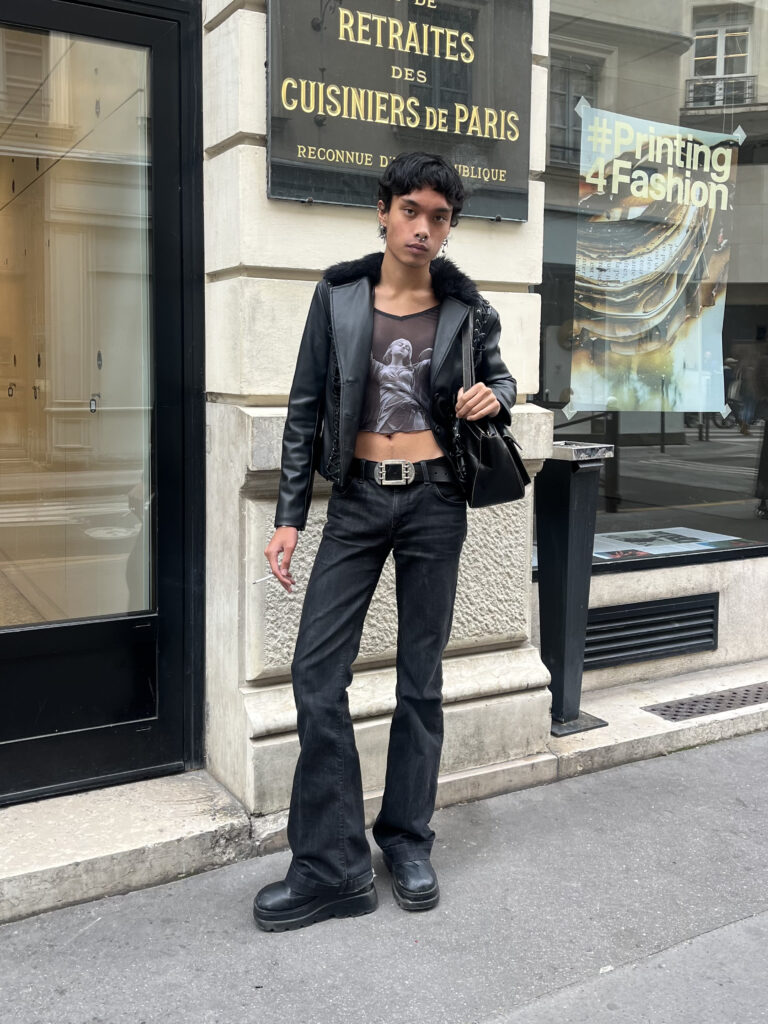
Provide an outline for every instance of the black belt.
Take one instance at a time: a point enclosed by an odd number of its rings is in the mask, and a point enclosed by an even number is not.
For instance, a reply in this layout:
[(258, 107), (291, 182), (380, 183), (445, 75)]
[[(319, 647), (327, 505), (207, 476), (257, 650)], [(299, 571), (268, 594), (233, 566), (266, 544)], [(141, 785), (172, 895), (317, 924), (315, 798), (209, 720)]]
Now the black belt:
[(428, 481), (442, 483), (451, 483), (459, 487), (457, 479), (451, 468), (447, 458), (441, 458), (416, 462), (398, 459), (386, 460), (379, 462), (356, 458), (352, 460), (350, 471), (351, 475), (363, 479), (369, 479), (383, 486), (404, 486), (412, 483)]

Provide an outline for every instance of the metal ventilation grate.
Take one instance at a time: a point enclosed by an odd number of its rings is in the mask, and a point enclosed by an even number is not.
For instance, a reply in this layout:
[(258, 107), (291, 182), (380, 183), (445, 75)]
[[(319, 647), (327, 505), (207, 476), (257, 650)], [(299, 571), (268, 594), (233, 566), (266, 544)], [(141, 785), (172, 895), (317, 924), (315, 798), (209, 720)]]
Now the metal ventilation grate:
[(714, 593), (594, 609), (589, 610), (586, 634), (584, 669), (598, 669), (626, 663), (717, 649), (719, 593)]
[(768, 681), (760, 683), (654, 705), (643, 707), (642, 710), (652, 713), (668, 721), (676, 722), (696, 717), (716, 714), (731, 710), (768, 702)]

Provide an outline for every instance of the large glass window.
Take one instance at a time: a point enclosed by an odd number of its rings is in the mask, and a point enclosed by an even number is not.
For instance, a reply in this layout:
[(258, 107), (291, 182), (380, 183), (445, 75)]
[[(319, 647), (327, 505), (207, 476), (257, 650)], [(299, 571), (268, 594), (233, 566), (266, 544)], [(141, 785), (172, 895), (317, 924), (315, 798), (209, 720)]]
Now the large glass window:
[(152, 608), (151, 495), (151, 392), (149, 163), (149, 50), (60, 34), (0, 27), (0, 477), (0, 627), (119, 614)]
[[(718, 4), (650, 2), (625, 11), (620, 21), (610, 0), (552, 0), (549, 135), (542, 298), (541, 386), (535, 401), (555, 410), (556, 439), (614, 443), (617, 456), (605, 464), (594, 563), (638, 562), (660, 556), (730, 554), (768, 544), (768, 125), (768, 2)], [(602, 55), (599, 61), (587, 57), (591, 47)]]

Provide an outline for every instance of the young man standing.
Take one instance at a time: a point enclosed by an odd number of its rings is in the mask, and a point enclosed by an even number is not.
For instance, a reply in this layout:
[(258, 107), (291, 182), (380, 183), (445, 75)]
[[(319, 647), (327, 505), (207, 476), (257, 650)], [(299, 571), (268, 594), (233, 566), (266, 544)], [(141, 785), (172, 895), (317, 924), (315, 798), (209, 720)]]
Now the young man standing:
[[(378, 220), (386, 251), (330, 268), (316, 288), (302, 339), (286, 419), (275, 533), (265, 551), (273, 573), (288, 592), (292, 589), (291, 558), (308, 514), (315, 468), (334, 484), (327, 520), (307, 589), (292, 669), (301, 749), (294, 780), (288, 825), (292, 862), (285, 880), (264, 887), (254, 901), (254, 920), (267, 931), (296, 928), (328, 918), (365, 914), (377, 908), (370, 851), (365, 835), (361, 777), (347, 697), (366, 612), (388, 553), (395, 560), (398, 627), (396, 707), (392, 718), (383, 801), (372, 832), (392, 876), (394, 897), (405, 910), (426, 910), (436, 905), (440, 892), (430, 857), (434, 834), (428, 825), (434, 809), (443, 732), (441, 658), (450, 633), (460, 553), (467, 529), (461, 454), (453, 428), (457, 417), (474, 420), (489, 416), (508, 424), (517, 388), (499, 354), (499, 318), (466, 276), (440, 255), (463, 207), (464, 191), (456, 171), (440, 157), (415, 153), (400, 155), (389, 165), (379, 185)], [(467, 317), (474, 315), (475, 386), (463, 394), (461, 332)]]

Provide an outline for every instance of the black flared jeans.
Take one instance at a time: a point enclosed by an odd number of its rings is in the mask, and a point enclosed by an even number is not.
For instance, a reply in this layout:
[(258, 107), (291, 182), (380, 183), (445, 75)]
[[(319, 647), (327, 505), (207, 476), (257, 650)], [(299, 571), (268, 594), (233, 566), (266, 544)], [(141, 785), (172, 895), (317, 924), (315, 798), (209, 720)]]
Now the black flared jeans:
[(396, 704), (391, 724), (382, 808), (372, 829), (375, 841), (393, 863), (429, 856), (434, 838), (429, 822), (434, 810), (443, 735), (441, 659), (451, 628), (460, 553), (466, 534), (466, 505), (459, 488), (451, 484), (420, 482), (404, 486), (381, 486), (370, 480), (355, 479), (342, 491), (334, 487), (323, 535), (307, 588), (292, 669), (301, 750), (294, 778), (287, 833), (293, 856), (287, 879), (292, 887), (306, 892), (355, 890), (372, 879), (371, 854), (365, 835), (361, 776), (347, 693), (367, 611), (387, 555), (394, 553), (398, 625)]

